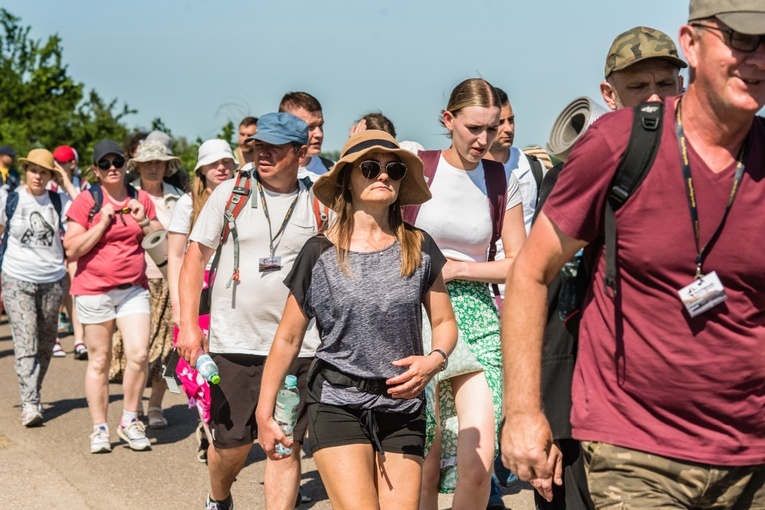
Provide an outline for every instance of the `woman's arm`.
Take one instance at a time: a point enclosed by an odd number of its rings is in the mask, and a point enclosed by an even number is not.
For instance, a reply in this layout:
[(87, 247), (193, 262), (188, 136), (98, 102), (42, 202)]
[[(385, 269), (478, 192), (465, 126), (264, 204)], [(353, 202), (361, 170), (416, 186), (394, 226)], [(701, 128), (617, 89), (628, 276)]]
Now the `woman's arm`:
[(172, 311), (172, 317), (173, 323), (176, 327), (180, 327), (180, 302), (178, 285), (181, 268), (188, 239), (188, 234), (169, 232), (167, 237), (168, 247), (168, 259), (167, 278), (169, 289)]
[(60, 164), (56, 161), (54, 161), (54, 166), (60, 186), (62, 187), (72, 200), (80, 194), (80, 190), (74, 186), (69, 176), (67, 171), (63, 169)]
[(457, 324), (443, 278), (441, 273), (425, 296), (424, 305), (430, 321), (432, 332), (432, 350), (430, 354), (423, 356), (412, 356), (392, 362), (396, 366), (409, 366), (408, 371), (385, 382), (390, 386), (388, 392), (392, 398), (414, 398), (420, 394), (433, 376), (441, 370), (445, 361), (442, 355), (434, 350), (441, 349), (448, 357), (454, 349), (457, 341)]
[(512, 264), (526, 237), (522, 205), (518, 204), (505, 212), (501, 236), (506, 259), (488, 262), (471, 262), (448, 260), (443, 270), (444, 281), (448, 281), (456, 279), (499, 284), (504, 283)]
[(71, 260), (77, 259), (91, 251), (101, 238), (111, 223), (115, 215), (114, 209), (112, 205), (108, 203), (103, 205), (100, 212), (100, 221), (88, 229), (78, 223), (73, 221), (69, 221), (66, 233), (64, 237), (64, 246), (67, 258)]
[(281, 429), (273, 419), (273, 415), (277, 394), (282, 385), (290, 366), (299, 353), (309, 321), (305, 313), (292, 293), (290, 293), (287, 300), (282, 317), (265, 364), (261, 381), (261, 388), (256, 411), (256, 416), (258, 427), (258, 441), (263, 449), (272, 460), (277, 460), (284, 457), (276, 453), (275, 447), (278, 442), (289, 448), (293, 445), (287, 440)]

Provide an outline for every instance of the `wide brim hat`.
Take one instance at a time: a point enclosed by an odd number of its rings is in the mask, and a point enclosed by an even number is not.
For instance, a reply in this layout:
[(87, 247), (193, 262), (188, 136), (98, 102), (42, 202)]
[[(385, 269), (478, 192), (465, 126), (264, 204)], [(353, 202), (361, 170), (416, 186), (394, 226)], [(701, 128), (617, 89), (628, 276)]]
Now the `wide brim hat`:
[(167, 162), (165, 176), (173, 175), (179, 169), (181, 161), (180, 158), (168, 154), (168, 149), (163, 143), (157, 140), (144, 140), (139, 146), (136, 151), (136, 155), (128, 161), (128, 169), (131, 173), (135, 171), (138, 163), (154, 161), (162, 161)]
[(55, 162), (53, 154), (45, 148), (38, 148), (30, 151), (26, 158), (22, 157), (18, 159), (19, 164), (22, 169), (26, 170), (27, 165), (31, 163), (55, 173)]
[(321, 202), (329, 207), (334, 208), (335, 201), (343, 191), (340, 176), (345, 167), (364, 159), (369, 153), (388, 153), (395, 154), (408, 169), (400, 184), (398, 202), (402, 205), (419, 205), (429, 200), (432, 196), (425, 180), (423, 172), (423, 163), (417, 155), (400, 147), (397, 141), (388, 133), (378, 130), (365, 130), (348, 139), (341, 152), (341, 157), (328, 173), (321, 176), (313, 186), (314, 194)]

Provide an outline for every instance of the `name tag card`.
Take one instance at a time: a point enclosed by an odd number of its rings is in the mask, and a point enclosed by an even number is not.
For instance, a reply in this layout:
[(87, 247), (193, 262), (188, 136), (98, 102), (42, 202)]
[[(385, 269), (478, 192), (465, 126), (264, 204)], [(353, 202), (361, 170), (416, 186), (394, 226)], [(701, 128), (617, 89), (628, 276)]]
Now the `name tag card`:
[(690, 316), (694, 318), (726, 300), (728, 297), (722, 284), (717, 274), (713, 271), (678, 291), (678, 293)]

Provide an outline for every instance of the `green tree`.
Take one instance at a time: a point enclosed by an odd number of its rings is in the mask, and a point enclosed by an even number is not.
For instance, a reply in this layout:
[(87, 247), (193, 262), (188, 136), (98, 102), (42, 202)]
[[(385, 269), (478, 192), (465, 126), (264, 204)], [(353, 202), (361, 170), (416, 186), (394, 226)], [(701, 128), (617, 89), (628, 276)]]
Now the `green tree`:
[(60, 144), (73, 145), (84, 157), (90, 155), (93, 146), (99, 139), (108, 138), (123, 140), (128, 131), (123, 121), (124, 117), (135, 112), (124, 105), (119, 109), (116, 99), (106, 103), (93, 89), (86, 96), (84, 84), (76, 81), (69, 75), (67, 67), (64, 63), (61, 39), (56, 35), (49, 36), (46, 41), (30, 39), (30, 27), (21, 25), (22, 20), (0, 7), (0, 143), (10, 145), (23, 154), (32, 148), (41, 146), (51, 149)]

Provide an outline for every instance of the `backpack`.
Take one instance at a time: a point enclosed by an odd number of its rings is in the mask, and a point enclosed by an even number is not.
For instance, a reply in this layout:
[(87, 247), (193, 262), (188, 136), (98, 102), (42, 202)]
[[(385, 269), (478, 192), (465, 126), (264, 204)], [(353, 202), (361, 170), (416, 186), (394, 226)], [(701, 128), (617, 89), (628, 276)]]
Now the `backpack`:
[[(100, 212), (103, 204), (103, 191), (100, 183), (95, 183), (88, 190), (94, 200), (94, 204), (89, 212), (88, 223)], [(126, 184), (127, 188), (127, 192), (129, 199), (137, 199), (138, 191), (131, 184)]]
[[(227, 242), (229, 235), (231, 235), (234, 243), (234, 270), (226, 286), (228, 289), (234, 281), (239, 281), (240, 277), (239, 270), (239, 250), (238, 233), (236, 225), (236, 219), (252, 194), (252, 182), (255, 170), (240, 170), (237, 174), (236, 181), (225, 207), (224, 214), (225, 223), (220, 239), (219, 245), (212, 262), (209, 274), (210, 274), (208, 287), (203, 291), (200, 303), (200, 315), (209, 313), (212, 294), (211, 290), (214, 282), (223, 245)], [(306, 177), (300, 180), (309, 191), (312, 197), (313, 205), (313, 211), (316, 221), (318, 232), (325, 232), (329, 222), (329, 208), (321, 203), (313, 194), (312, 187), (313, 183), (310, 178)], [(254, 201), (251, 207), (256, 207)]]
[[(11, 218), (12, 218), (18, 205), (19, 197), (18, 192), (14, 191), (8, 193), (6, 201), (5, 210), (6, 222), (2, 240), (0, 244), (0, 267), (2, 267), (2, 262), (7, 248), (10, 231)], [(62, 203), (61, 198), (57, 192), (51, 190), (47, 190), (48, 195), (51, 202), (58, 217), (59, 231), (62, 236), (65, 233), (62, 220)]]
[[(494, 261), (496, 254), (496, 242), (501, 238), (501, 234), (505, 211), (505, 206), (507, 199), (507, 179), (505, 173), (504, 165), (498, 162), (484, 159), (482, 161), (492, 221), (492, 234), (489, 246), (488, 261)], [(425, 180), (430, 187), (436, 172), (441, 154), (440, 150), (434, 151), (418, 151), (418, 155), (423, 163)], [(414, 226), (421, 205), (411, 205), (402, 207), (403, 220)], [(502, 306), (502, 301), (498, 285), (492, 283), (492, 288), (498, 308), (501, 314)]]
[[(548, 288), (548, 313), (543, 342), (541, 391), (546, 414), (555, 438), (570, 438), (571, 382), (578, 345), (579, 326), (583, 303), (592, 281), (591, 273), (586, 266), (581, 252), (564, 265), (561, 271), (553, 279)], [(611, 183), (606, 202), (605, 239), (607, 272), (604, 283), (608, 293), (613, 297), (616, 293), (616, 245), (617, 233), (615, 213), (639, 187), (654, 162), (661, 139), (663, 114), (664, 110), (663, 103), (644, 103), (634, 109), (634, 117), (629, 142)], [(547, 172), (540, 189), (538, 206), (534, 217), (535, 221), (549, 195), (553, 189), (564, 164), (560, 163)]]

